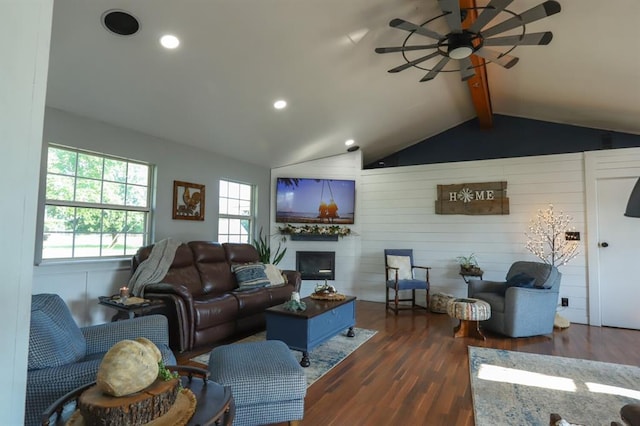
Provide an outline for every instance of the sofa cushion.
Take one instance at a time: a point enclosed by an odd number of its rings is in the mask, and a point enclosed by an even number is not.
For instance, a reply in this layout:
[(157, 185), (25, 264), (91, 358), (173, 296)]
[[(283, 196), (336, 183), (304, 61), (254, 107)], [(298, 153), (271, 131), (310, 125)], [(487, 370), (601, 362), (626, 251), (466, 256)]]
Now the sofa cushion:
[(244, 243), (222, 243), (223, 247), (225, 251), (227, 260), (230, 264), (243, 263), (256, 263), (260, 262), (260, 257), (256, 249), (253, 245)]
[(237, 264), (232, 266), (232, 270), (234, 273), (240, 290), (244, 290), (262, 287), (264, 287), (270, 284), (270, 282), (265, 272), (265, 266), (261, 263), (252, 263), (248, 264)]
[(531, 277), (535, 278), (534, 287), (547, 289), (552, 287), (556, 284), (559, 284), (559, 277), (560, 275), (556, 267), (550, 265), (545, 263), (537, 262), (519, 261), (513, 263), (507, 274), (507, 279), (521, 273), (525, 273)]
[(188, 244), (192, 251), (195, 264), (200, 275), (201, 285), (203, 293), (217, 295), (226, 293), (235, 289), (236, 285), (229, 263), (226, 259), (226, 254), (224, 248), (218, 243), (199, 241), (188, 242)]
[(61, 366), (79, 361), (86, 355), (86, 341), (84, 335), (74, 321), (66, 304), (59, 296), (51, 294), (32, 295), (31, 317), (29, 341), (28, 370)]
[(264, 310), (270, 306), (271, 299), (268, 290), (260, 287), (255, 289), (242, 291), (237, 291), (231, 292), (238, 301), (238, 318), (242, 318), (264, 312)]
[(202, 296), (193, 299), (193, 304), (195, 316), (195, 330), (201, 330), (227, 323), (233, 323), (238, 315), (238, 301), (231, 293), (227, 293), (218, 297)]
[[(194, 261), (192, 250), (187, 244), (182, 244), (177, 249), (171, 266), (165, 277), (162, 280), (162, 282), (176, 285), (183, 285), (188, 288), (189, 292), (195, 295), (201, 294), (203, 292), (199, 273)], [(140, 260), (144, 260), (143, 256), (139, 256)]]
[(283, 303), (291, 299), (291, 292), (295, 291), (295, 287), (289, 284), (285, 284), (281, 286), (274, 286), (267, 288), (267, 290), (270, 296), (270, 306), (271, 306)]

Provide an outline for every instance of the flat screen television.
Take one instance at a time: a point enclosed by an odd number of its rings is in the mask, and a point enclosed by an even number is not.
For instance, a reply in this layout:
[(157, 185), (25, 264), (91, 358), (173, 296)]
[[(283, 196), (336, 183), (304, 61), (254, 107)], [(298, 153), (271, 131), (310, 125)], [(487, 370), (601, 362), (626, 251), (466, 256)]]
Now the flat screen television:
[(276, 223), (305, 223), (328, 224), (353, 224), (355, 207), (355, 180), (347, 180), (300, 178), (277, 178), (276, 195)]

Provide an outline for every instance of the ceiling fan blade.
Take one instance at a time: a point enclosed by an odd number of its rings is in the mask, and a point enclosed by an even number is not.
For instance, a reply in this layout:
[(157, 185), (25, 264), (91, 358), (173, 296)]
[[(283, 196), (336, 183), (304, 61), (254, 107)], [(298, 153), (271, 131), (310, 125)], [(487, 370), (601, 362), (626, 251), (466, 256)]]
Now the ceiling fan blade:
[(434, 79), (437, 75), (447, 63), (450, 59), (449, 57), (445, 56), (438, 62), (439, 63), (421, 79), (420, 82), (428, 81)]
[(445, 12), (445, 18), (451, 31), (455, 33), (462, 33), (461, 16), (460, 9), (459, 0), (438, 0), (441, 9), (444, 14)]
[(375, 52), (380, 54), (385, 53), (400, 52), (418, 50), (436, 48), (440, 45), (437, 44), (433, 44), (429, 45), (423, 45), (407, 46), (389, 47), (385, 47), (375, 48)]
[(541, 32), (539, 33), (531, 33), (523, 35), (518, 35), (499, 37), (484, 39), (483, 46), (501, 46), (524, 45), (548, 45), (554, 36), (551, 32)]
[(491, 0), (484, 10), (482, 12), (468, 30), (473, 33), (477, 33), (496, 16), (510, 4), (514, 0)]
[(518, 58), (511, 55), (506, 54), (502, 54), (498, 52), (489, 49), (481, 48), (473, 53), (485, 59), (498, 64), (508, 69), (516, 65), (519, 60)]
[(460, 65), (461, 81), (465, 81), (469, 79), (475, 75), (475, 71), (472, 64), (471, 60), (468, 56), (467, 58), (464, 58), (459, 61)]
[(524, 24), (527, 24), (552, 15), (561, 11), (561, 6), (557, 1), (549, 0), (530, 9), (518, 15), (504, 21), (488, 29), (480, 32), (484, 38), (486, 38), (520, 26)]
[(402, 71), (420, 63), (440, 55), (439, 51), (433, 53), (406, 63), (390, 70), (387, 71), (390, 73), (396, 73)]
[(438, 40), (445, 38), (445, 36), (421, 26), (412, 23), (399, 18), (394, 18), (389, 24), (391, 27), (401, 29), (407, 31), (414, 31), (419, 34)]

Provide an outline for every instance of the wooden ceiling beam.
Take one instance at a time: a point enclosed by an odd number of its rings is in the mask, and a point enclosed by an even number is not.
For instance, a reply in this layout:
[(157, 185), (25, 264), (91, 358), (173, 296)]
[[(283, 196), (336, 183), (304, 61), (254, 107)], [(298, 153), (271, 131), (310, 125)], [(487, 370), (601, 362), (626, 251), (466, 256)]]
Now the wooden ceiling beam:
[[(484, 129), (491, 128), (493, 124), (493, 116), (487, 76), (485, 59), (473, 54), (470, 58), (472, 63), (475, 68), (475, 75), (467, 81), (474, 107), (477, 115), (479, 126)], [(471, 26), (473, 22), (477, 19), (478, 14), (475, 0), (460, 0), (460, 8), (469, 10), (466, 17), (461, 26), (465, 29)]]

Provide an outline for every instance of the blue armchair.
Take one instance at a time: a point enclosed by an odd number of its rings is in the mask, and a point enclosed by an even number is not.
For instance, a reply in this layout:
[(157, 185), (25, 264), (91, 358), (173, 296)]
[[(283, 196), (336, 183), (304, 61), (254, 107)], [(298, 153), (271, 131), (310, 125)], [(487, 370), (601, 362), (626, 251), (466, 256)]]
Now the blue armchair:
[(95, 381), (98, 368), (105, 353), (119, 340), (145, 337), (155, 343), (161, 351), (164, 363), (169, 366), (175, 364), (176, 360), (168, 345), (168, 326), (166, 316), (154, 315), (82, 328), (76, 325), (66, 304), (57, 294), (38, 294), (32, 296), (25, 415), (25, 425), (40, 425), (43, 413), (49, 405), (76, 388)]
[(469, 280), (468, 296), (488, 302), (491, 307), (491, 319), (482, 322), (482, 327), (495, 332), (512, 337), (524, 337), (548, 334), (552, 333), (557, 306), (561, 275), (557, 268), (548, 264), (536, 262), (519, 261), (512, 264), (506, 276), (507, 282), (496, 282), (480, 280)]
[[(422, 266), (418, 266), (414, 264), (413, 249), (384, 249), (385, 261), (386, 287), (386, 309), (390, 309), (397, 315), (400, 309), (428, 309), (429, 305), (429, 292), (430, 288), (429, 275), (430, 267)], [(415, 290), (426, 290), (425, 307), (416, 304)], [(425, 279), (417, 279), (414, 275), (414, 269), (421, 269), (425, 271)], [(411, 290), (411, 297), (400, 298), (400, 291)], [(404, 306), (399, 302), (411, 302), (411, 305)], [(394, 290), (393, 301), (389, 294), (390, 290)]]

